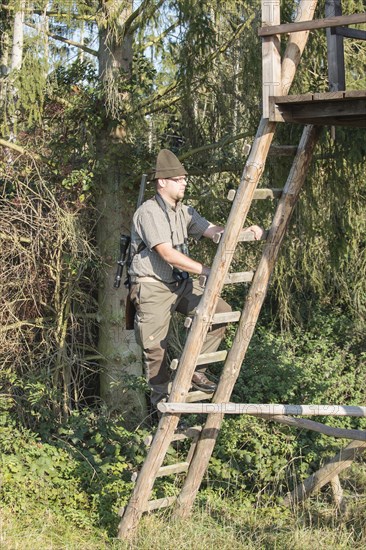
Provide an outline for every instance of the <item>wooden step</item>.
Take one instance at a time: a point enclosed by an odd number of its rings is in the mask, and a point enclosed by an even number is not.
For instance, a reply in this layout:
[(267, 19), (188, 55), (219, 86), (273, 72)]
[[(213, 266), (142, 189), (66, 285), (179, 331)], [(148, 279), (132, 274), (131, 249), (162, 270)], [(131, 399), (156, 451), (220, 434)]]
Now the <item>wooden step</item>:
[(214, 314), (213, 318), (212, 319), (212, 324), (218, 324), (234, 322), (240, 321), (239, 320), (241, 316), (241, 312), (239, 311), (236, 311), (232, 312), (226, 312)]
[[(194, 426), (188, 428), (176, 431), (171, 440), (171, 442), (180, 441), (191, 438), (197, 438), (202, 430), (202, 426)], [(143, 443), (148, 447), (150, 446), (153, 440), (154, 435), (150, 434), (143, 439)]]
[(206, 400), (211, 400), (214, 394), (212, 393), (208, 393), (200, 391), (192, 391), (187, 394), (185, 401), (187, 403), (191, 403)]
[[(261, 241), (266, 240), (268, 235), (268, 231), (264, 231), (262, 235), (259, 239), (255, 239), (255, 235), (254, 235), (253, 231), (249, 231), (246, 229), (242, 229), (239, 235), (238, 242), (246, 242)], [(223, 233), (224, 232), (219, 232), (221, 233), (216, 233), (213, 238), (213, 241), (217, 244), (219, 243), (222, 237)]]
[(180, 462), (182, 463), (170, 464), (172, 465), (163, 466), (158, 470), (157, 477), (162, 477), (174, 474), (182, 473), (187, 471), (189, 466), (189, 462)]
[[(254, 191), (253, 200), (258, 200), (271, 199), (280, 198), (283, 190), (279, 188), (258, 188)], [(229, 201), (233, 201), (235, 197), (236, 193), (236, 189), (230, 189), (228, 193), (227, 198)]]
[[(144, 511), (149, 512), (157, 509), (161, 509), (173, 505), (177, 498), (176, 496), (169, 496), (171, 497), (166, 497), (154, 500), (148, 501), (146, 507)], [(118, 513), (120, 517), (122, 517), (124, 513), (126, 507), (122, 507), (119, 511)]]
[[(211, 363), (220, 362), (225, 360), (227, 355), (227, 351), (225, 350), (220, 350), (222, 351), (213, 352), (202, 354), (199, 355), (197, 360), (196, 365), (202, 365), (207, 363)], [(170, 369), (175, 371), (178, 367), (179, 363), (179, 359), (173, 359), (170, 364)]]
[(224, 283), (225, 285), (246, 282), (250, 282), (252, 281), (254, 276), (254, 272), (252, 271), (248, 271), (250, 272), (246, 272), (230, 273), (226, 275)]
[[(246, 282), (252, 282), (254, 275), (253, 271), (248, 272), (244, 272), (230, 273), (225, 277), (224, 284), (232, 284)], [(199, 278), (199, 283), (202, 288), (204, 288), (207, 282), (207, 277), (201, 275)], [(189, 328), (192, 323), (192, 319), (187, 317), (184, 324), (185, 328)], [(190, 319), (190, 321), (187, 320)]]
[(199, 355), (197, 360), (196, 365), (202, 365), (208, 363), (213, 363), (223, 361), (225, 360), (228, 352), (225, 350), (221, 350), (219, 351), (202, 354)]
[[(218, 313), (214, 315), (212, 319), (211, 324), (221, 324), (233, 322), (237, 322), (240, 318), (242, 312), (226, 312), (222, 313)], [(194, 320), (190, 317), (186, 317), (184, 324), (184, 328), (189, 328)], [(248, 277), (248, 280), (251, 281), (253, 277), (253, 274), (250, 279), (247, 271), (245, 276)], [(244, 275), (242, 274), (231, 274), (232, 276), (237, 275)], [(229, 280), (227, 284), (229, 284), (233, 281)], [(242, 280), (235, 282), (244, 282)], [(226, 278), (225, 281), (226, 284)]]
[(238, 241), (241, 242), (245, 242), (262, 241), (266, 240), (268, 236), (268, 231), (263, 231), (262, 235), (259, 239), (255, 239), (255, 235), (254, 235), (253, 231), (247, 231), (247, 229), (242, 229), (239, 235), (239, 237)]
[[(159, 469), (156, 477), (162, 477), (174, 474), (185, 472), (188, 470), (189, 462), (180, 462), (182, 463), (170, 464), (172, 465), (163, 466)], [(139, 472), (134, 472), (131, 476), (131, 482), (136, 482)]]

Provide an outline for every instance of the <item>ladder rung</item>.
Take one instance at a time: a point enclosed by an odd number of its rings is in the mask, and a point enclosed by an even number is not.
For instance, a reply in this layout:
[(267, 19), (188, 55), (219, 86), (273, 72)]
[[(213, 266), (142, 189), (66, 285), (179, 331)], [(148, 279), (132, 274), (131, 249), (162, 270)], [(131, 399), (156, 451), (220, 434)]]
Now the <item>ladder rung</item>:
[(297, 146), (289, 145), (271, 145), (269, 151), (269, 155), (272, 156), (281, 157), (286, 156), (290, 156), (294, 157), (296, 155), (298, 148)]
[(213, 397), (213, 393), (208, 393), (200, 391), (192, 391), (187, 394), (185, 401), (187, 403), (191, 403), (200, 401), (204, 400), (208, 400), (212, 398)]
[(217, 324), (235, 322), (239, 321), (239, 320), (241, 316), (241, 312), (239, 311), (229, 312), (218, 313), (213, 316), (212, 320), (212, 324)]
[[(199, 355), (197, 360), (196, 365), (202, 365), (208, 363), (213, 363), (223, 361), (225, 360), (227, 355), (227, 351), (226, 350), (222, 350), (220, 351), (207, 353)], [(170, 364), (170, 369), (175, 371), (178, 367), (179, 363), (179, 359), (173, 359)]]
[(198, 437), (202, 430), (202, 426), (193, 426), (177, 432), (173, 435), (172, 441), (179, 441), (184, 440), (189, 438), (194, 439), (198, 438)]
[[(223, 313), (218, 313), (213, 316), (211, 323), (216, 324), (235, 322), (239, 320), (242, 312), (225, 312)], [(242, 272), (244, 273), (229, 274), (225, 280), (225, 284), (229, 284), (233, 282), (250, 282), (254, 276), (253, 272)], [(192, 317), (186, 317), (184, 324), (184, 328), (190, 328), (192, 321)], [(234, 276), (238, 276), (236, 281)]]
[(254, 235), (253, 231), (247, 231), (247, 229), (242, 229), (239, 235), (238, 241), (241, 242), (246, 242), (259, 241), (266, 240), (268, 235), (268, 231), (263, 231), (263, 233), (260, 238), (261, 239), (255, 239), (255, 235)]
[(220, 351), (212, 352), (199, 355), (197, 360), (196, 365), (202, 365), (207, 363), (211, 363), (223, 361), (225, 360), (228, 352), (226, 350), (222, 350)]
[(158, 470), (157, 477), (161, 477), (179, 473), (185, 472), (187, 471), (189, 466), (189, 462), (180, 462), (182, 463), (170, 464), (172, 465), (163, 466)]
[[(225, 279), (224, 284), (232, 284), (244, 282), (251, 282), (254, 276), (254, 271), (249, 271), (251, 272), (245, 272), (231, 273), (227, 274), (226, 278)], [(238, 319), (233, 319), (236, 320)]]
[[(258, 188), (254, 191), (253, 200), (257, 200), (270, 199), (280, 198), (283, 190), (279, 188)], [(228, 193), (227, 198), (229, 201), (233, 201), (235, 197), (236, 193), (236, 189), (230, 189)]]
[[(196, 438), (202, 430), (202, 426), (193, 426), (195, 427), (191, 427), (175, 432), (171, 440), (171, 442), (180, 441), (190, 438)], [(154, 436), (155, 435), (150, 434), (143, 439), (143, 443), (148, 447), (151, 446)]]
[[(239, 320), (242, 312), (224, 312), (222, 313), (218, 313), (213, 316), (211, 323), (214, 324), (222, 324), (226, 323), (235, 322)], [(192, 317), (186, 317), (184, 324), (185, 328), (189, 328), (192, 323)], [(244, 272), (249, 279), (242, 279), (239, 281), (237, 280), (236, 282), (240, 282), (251, 281), (253, 277), (253, 273), (250, 279), (248, 274), (253, 272)], [(232, 282), (232, 279), (228, 280), (228, 282), (226, 278), (224, 282), (228, 284)], [(238, 274), (231, 274), (231, 276), (236, 275), (240, 275)], [(242, 275), (244, 274), (239, 274)]]
[[(188, 470), (189, 462), (182, 462), (180, 463), (173, 464), (171, 465), (163, 466), (159, 469), (156, 477), (161, 477), (179, 473), (185, 472)], [(131, 476), (131, 482), (136, 482), (138, 475), (139, 472), (134, 472)]]
[[(176, 496), (169, 496), (171, 497), (167, 497), (154, 500), (148, 501), (147, 505), (144, 511), (149, 512), (157, 509), (161, 509), (173, 505), (177, 498)], [(119, 516), (122, 517), (124, 513), (126, 507), (122, 507), (119, 511)]]
[[(253, 231), (249, 231), (246, 229), (242, 229), (239, 235), (238, 242), (249, 242), (266, 240), (268, 235), (268, 231), (264, 231), (263, 233), (259, 239), (255, 239), (255, 235), (254, 235)], [(221, 231), (220, 233), (216, 233), (213, 238), (213, 241), (217, 244), (219, 243), (223, 234)], [(205, 286), (203, 285), (201, 284), (201, 286)]]

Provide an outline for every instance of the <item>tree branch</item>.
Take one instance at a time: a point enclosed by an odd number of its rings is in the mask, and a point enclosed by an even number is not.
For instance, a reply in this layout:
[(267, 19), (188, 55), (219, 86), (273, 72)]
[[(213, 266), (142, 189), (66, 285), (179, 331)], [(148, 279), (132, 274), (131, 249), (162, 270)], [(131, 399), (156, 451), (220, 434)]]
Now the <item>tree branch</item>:
[(29, 27), (37, 30), (41, 30), (41, 32), (45, 34), (51, 38), (55, 40), (57, 40), (67, 44), (80, 49), (91, 55), (96, 56), (98, 56), (98, 52), (84, 45), (69, 39), (67, 39), (60, 35), (54, 34), (44, 29), (40, 29), (34, 24), (27, 22), (24, 24)]
[(20, 320), (14, 323), (8, 324), (4, 326), (0, 327), (0, 335), (10, 330), (21, 328), (25, 327), (25, 326), (29, 327), (38, 328), (46, 328), (48, 322), (54, 319), (50, 317), (41, 317), (30, 320), (26, 320), (22, 321)]
[(8, 148), (14, 150), (23, 155), (28, 155), (35, 159), (36, 160), (44, 160), (41, 156), (36, 153), (28, 151), (24, 148), (20, 146), (13, 143), (7, 141), (1, 138), (0, 139), (0, 145), (6, 148)]

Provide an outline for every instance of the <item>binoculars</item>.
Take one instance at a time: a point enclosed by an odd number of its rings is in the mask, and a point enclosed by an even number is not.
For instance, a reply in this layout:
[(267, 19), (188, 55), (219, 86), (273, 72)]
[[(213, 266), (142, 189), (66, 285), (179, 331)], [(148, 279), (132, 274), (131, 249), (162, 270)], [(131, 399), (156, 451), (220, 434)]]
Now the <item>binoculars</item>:
[[(180, 282), (188, 279), (189, 277), (189, 273), (185, 271), (183, 271), (175, 267), (173, 269), (173, 277), (176, 282)], [(189, 256), (189, 252), (188, 247), (186, 241), (182, 244), (174, 246), (175, 249), (184, 254), (188, 256)]]

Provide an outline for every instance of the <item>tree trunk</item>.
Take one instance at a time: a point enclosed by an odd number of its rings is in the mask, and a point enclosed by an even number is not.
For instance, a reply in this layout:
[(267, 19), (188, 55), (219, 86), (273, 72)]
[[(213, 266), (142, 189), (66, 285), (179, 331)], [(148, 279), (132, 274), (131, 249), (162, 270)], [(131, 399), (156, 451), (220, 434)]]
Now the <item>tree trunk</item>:
[(23, 48), (24, 34), (23, 30), (24, 24), (24, 0), (21, 3), (19, 12), (18, 10), (14, 17), (13, 36), (12, 47), (11, 66), (11, 70), (17, 70), (21, 68), (22, 62)]
[[(135, 340), (134, 331), (125, 331), (125, 305), (127, 293), (123, 283), (118, 290), (113, 288), (117, 260), (119, 252), (119, 239), (121, 233), (129, 233), (134, 207), (130, 206), (126, 196), (127, 192), (124, 186), (123, 159), (127, 157), (128, 145), (124, 143), (126, 129), (118, 127), (112, 131), (112, 119), (106, 121), (106, 127), (99, 140), (98, 155), (107, 168), (101, 178), (97, 203), (99, 218), (97, 232), (97, 241), (103, 264), (99, 289), (99, 351), (103, 358), (100, 380), (101, 395), (109, 410), (127, 412), (130, 421), (140, 420), (146, 413), (146, 402), (143, 392), (128, 388), (134, 376), (142, 376), (141, 351)], [(132, 37), (128, 34), (124, 37), (122, 29), (124, 21), (131, 11), (125, 8), (118, 19), (119, 32), (116, 32), (116, 20), (113, 31), (109, 26), (100, 30), (99, 74), (105, 85), (107, 109), (112, 96), (119, 93), (114, 84), (117, 76), (129, 77), (132, 61)], [(115, 95), (112, 103), (121, 105), (123, 101), (127, 102), (128, 98)], [(106, 17), (113, 16), (108, 10), (105, 6)], [(109, 111), (111, 118), (114, 112)]]

